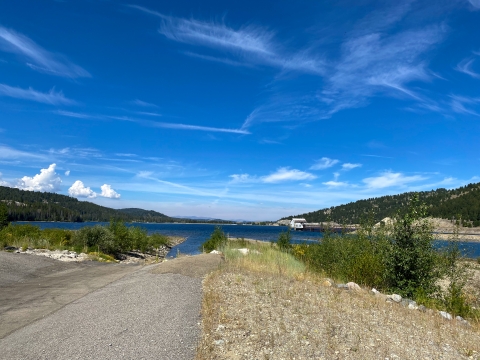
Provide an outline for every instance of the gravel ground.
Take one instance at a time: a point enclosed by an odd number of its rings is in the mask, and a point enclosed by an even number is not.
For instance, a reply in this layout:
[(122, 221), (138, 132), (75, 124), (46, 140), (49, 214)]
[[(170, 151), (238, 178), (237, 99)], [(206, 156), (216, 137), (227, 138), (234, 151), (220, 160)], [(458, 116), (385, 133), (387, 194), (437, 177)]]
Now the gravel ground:
[(373, 296), (365, 292), (343, 291), (326, 287), (308, 279), (297, 279), (227, 268), (209, 275), (204, 283), (204, 311), (209, 311), (208, 323), (204, 320), (203, 337), (197, 356), (198, 360), (213, 359), (390, 359), (480, 359), (480, 337), (477, 329), (466, 328), (455, 321), (446, 321), (433, 311), (423, 313), (417, 310), (409, 310), (397, 304), (386, 303), (383, 298)]
[[(12, 333), (0, 340), (0, 359), (183, 359), (193, 359), (200, 333), (200, 307), (202, 296), (202, 277), (191, 274), (182, 275), (175, 273), (175, 259), (161, 264), (146, 266), (135, 272), (128, 275), (69, 304), (52, 314)], [(181, 266), (187, 268), (205, 259), (200, 257), (192, 257)], [(212, 270), (217, 267), (221, 259), (217, 256), (217, 261), (208, 261), (205, 266)], [(162, 274), (152, 273), (159, 267), (171, 268)]]

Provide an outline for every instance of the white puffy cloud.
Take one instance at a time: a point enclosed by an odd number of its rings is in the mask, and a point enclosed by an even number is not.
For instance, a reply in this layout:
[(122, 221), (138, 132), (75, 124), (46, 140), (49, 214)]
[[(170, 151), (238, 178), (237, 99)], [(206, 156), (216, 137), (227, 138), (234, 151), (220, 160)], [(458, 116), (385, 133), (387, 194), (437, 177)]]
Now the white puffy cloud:
[(327, 157), (323, 157), (319, 160), (317, 160), (315, 164), (310, 167), (310, 170), (321, 170), (329, 168), (333, 166), (339, 162), (339, 160), (333, 159), (331, 159)]
[(363, 164), (355, 163), (344, 163), (342, 166), (342, 170), (343, 170), (347, 171), (355, 168), (363, 166), (361, 165)]
[(68, 190), (69, 195), (75, 197), (81, 197), (94, 198), (98, 195), (89, 187), (85, 187), (84, 183), (82, 181), (78, 180), (73, 183), (73, 184)]
[(425, 177), (418, 175), (410, 176), (406, 176), (401, 173), (395, 173), (388, 171), (383, 173), (377, 177), (371, 177), (363, 179), (363, 181), (367, 186), (369, 188), (376, 189), (387, 188), (385, 187), (403, 186), (409, 183), (421, 181), (426, 179)]
[(65, 176), (69, 176), (70, 174), (70, 170), (66, 170), (68, 171), (65, 171)]
[(267, 176), (262, 177), (262, 182), (267, 183), (273, 183), (285, 181), (306, 180), (312, 180), (316, 178), (316, 176), (312, 174), (295, 169), (290, 169), (287, 167), (282, 167), (275, 172)]
[(111, 185), (105, 184), (101, 186), (101, 188), (102, 192), (101, 192), (100, 196), (108, 198), (117, 199), (121, 197), (121, 195), (111, 188)]
[(55, 162), (46, 169), (41, 169), (39, 173), (32, 177), (25, 176), (18, 180), (17, 184), (15, 187), (20, 189), (32, 191), (52, 192), (59, 191), (61, 183), (61, 179), (55, 171), (56, 166)]

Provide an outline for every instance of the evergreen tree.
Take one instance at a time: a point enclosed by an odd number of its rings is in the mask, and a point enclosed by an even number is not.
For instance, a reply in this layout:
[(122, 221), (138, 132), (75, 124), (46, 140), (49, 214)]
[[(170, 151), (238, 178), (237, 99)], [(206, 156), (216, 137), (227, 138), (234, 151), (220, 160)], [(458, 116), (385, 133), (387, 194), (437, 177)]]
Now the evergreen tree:
[(8, 226), (9, 223), (8, 218), (8, 209), (5, 203), (4, 202), (0, 202), (0, 230)]

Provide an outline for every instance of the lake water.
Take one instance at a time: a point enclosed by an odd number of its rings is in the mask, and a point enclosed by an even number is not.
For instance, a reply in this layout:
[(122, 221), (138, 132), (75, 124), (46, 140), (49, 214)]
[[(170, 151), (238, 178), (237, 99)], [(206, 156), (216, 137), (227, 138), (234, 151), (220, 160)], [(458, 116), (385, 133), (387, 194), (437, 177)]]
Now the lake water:
[[(186, 241), (172, 248), (167, 256), (176, 256), (178, 252), (191, 255), (200, 253), (200, 248), (202, 243), (209, 238), (216, 225), (212, 224), (180, 224), (164, 223), (160, 224), (148, 223), (133, 223), (126, 226), (137, 226), (145, 228), (150, 233), (160, 233), (169, 236), (178, 236), (186, 238)], [(221, 225), (224, 232), (231, 238), (238, 238), (253, 239), (265, 241), (276, 241), (279, 235), (282, 231), (286, 231), (287, 227), (279, 226), (232, 225)], [(46, 228), (60, 228), (74, 230), (80, 229), (85, 226), (104, 225), (108, 225), (108, 223), (94, 222), (74, 223), (52, 222), (16, 222), (19, 224), (23, 224), (27, 223), (38, 226), (43, 229)], [(312, 242), (317, 241), (322, 238), (322, 233), (316, 232), (308, 232), (292, 231), (292, 243)], [(471, 258), (475, 258), (480, 257), (480, 242), (461, 242), (459, 244), (463, 254)], [(435, 241), (435, 247), (441, 247), (447, 244), (445, 241)]]

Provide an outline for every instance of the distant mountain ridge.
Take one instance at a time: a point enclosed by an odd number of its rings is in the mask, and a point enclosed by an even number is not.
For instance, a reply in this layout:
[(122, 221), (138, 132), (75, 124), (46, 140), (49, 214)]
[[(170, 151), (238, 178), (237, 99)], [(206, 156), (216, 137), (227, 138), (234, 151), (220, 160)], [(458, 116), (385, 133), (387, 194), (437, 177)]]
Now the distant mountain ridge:
[[(177, 222), (201, 222), (194, 219), (182, 219), (170, 217), (164, 214), (151, 210), (147, 210), (136, 208), (114, 209), (102, 206), (86, 201), (80, 201), (73, 197), (47, 192), (39, 192), (22, 190), (8, 187), (0, 186), (0, 201), (7, 205), (10, 221), (51, 221), (74, 222), (94, 221), (107, 222), (114, 218), (120, 219), (126, 222), (150, 222), (154, 223)], [(219, 220), (215, 220), (216, 223), (232, 223), (229, 221)]]
[[(373, 210), (375, 221), (379, 221), (386, 217), (391, 217), (398, 211), (403, 210), (416, 192), (407, 192), (402, 194), (385, 196), (360, 200), (346, 204), (322, 209), (315, 211), (282, 218), (281, 221), (295, 217), (305, 218), (309, 222), (325, 222), (330, 220), (342, 224), (358, 224), (367, 216), (369, 212)], [(465, 226), (480, 226), (480, 183), (473, 183), (456, 189), (448, 190), (441, 188), (436, 190), (417, 192), (421, 201), (427, 204), (429, 215), (437, 218), (450, 219), (461, 217)]]

